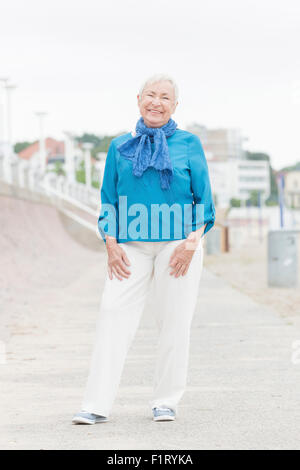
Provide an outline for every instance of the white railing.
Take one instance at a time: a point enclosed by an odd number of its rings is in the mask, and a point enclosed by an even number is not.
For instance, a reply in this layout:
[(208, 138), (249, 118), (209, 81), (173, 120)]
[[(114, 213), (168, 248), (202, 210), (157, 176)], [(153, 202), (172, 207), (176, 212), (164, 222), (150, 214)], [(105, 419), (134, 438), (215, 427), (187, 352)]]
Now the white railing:
[(39, 186), (44, 189), (46, 195), (50, 196), (52, 195), (58, 197), (60, 200), (67, 201), (67, 202), (91, 215), (96, 217), (98, 216), (98, 212), (90, 207), (72, 197), (58, 189), (55, 189), (50, 186), (46, 183), (43, 183)]
[(1, 180), (8, 184), (11, 184), (20, 188), (28, 189), (32, 192), (48, 196), (54, 204), (59, 207), (61, 211), (78, 222), (83, 226), (91, 230), (95, 231), (95, 226), (84, 218), (73, 212), (62, 207), (62, 201), (68, 203), (71, 208), (78, 209), (89, 216), (94, 216), (96, 221), (99, 214), (101, 201), (100, 198), (100, 190), (92, 187), (88, 187), (84, 184), (68, 180), (68, 178), (62, 175), (58, 175), (52, 171), (41, 175), (40, 168), (29, 161), (22, 160), (17, 157), (12, 160), (9, 167), (4, 165), (8, 165), (0, 154), (0, 185)]

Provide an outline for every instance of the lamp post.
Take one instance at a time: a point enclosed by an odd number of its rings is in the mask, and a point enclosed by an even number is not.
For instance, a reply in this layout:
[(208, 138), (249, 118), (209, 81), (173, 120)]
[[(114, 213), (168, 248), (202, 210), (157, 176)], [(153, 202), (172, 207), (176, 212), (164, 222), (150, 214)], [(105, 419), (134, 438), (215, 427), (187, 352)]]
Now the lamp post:
[(12, 117), (11, 108), (11, 93), (16, 87), (16, 85), (8, 83), (8, 79), (2, 79), (5, 83), (4, 87), (6, 91), (6, 137), (4, 145), (4, 171), (5, 179), (8, 183), (12, 183), (12, 169), (11, 167), (13, 150), (12, 147), (12, 136), (11, 115)]
[(46, 170), (46, 163), (47, 165), (46, 159), (47, 155), (46, 154), (46, 149), (44, 135), (44, 117), (48, 114), (45, 112), (37, 112), (35, 113), (39, 120), (39, 161), (40, 169), (42, 174), (45, 174)]
[(259, 215), (258, 213), (259, 229), (259, 240), (261, 243), (263, 239), (262, 226), (263, 221), (262, 220), (262, 191), (259, 190), (258, 193), (258, 209)]
[(75, 159), (74, 150), (75, 152), (74, 145), (74, 139), (75, 135), (70, 132), (66, 131), (64, 132), (65, 136), (65, 167), (66, 171), (67, 179), (69, 183), (74, 183), (75, 181), (75, 164), (74, 157)]
[(85, 180), (87, 188), (90, 189), (91, 187), (91, 149), (93, 148), (93, 144), (91, 143), (83, 143), (84, 154), (85, 168)]
[(281, 229), (284, 228), (284, 175), (283, 173), (279, 173), (277, 177), (278, 193), (279, 200), (280, 218), (280, 227)]
[(4, 77), (0, 77), (0, 81), (3, 85), (3, 88), (1, 89), (0, 106), (0, 148), (1, 156), (5, 155), (4, 154), (4, 146), (6, 133), (5, 130), (5, 118), (4, 89), (8, 81), (9, 81), (9, 78)]

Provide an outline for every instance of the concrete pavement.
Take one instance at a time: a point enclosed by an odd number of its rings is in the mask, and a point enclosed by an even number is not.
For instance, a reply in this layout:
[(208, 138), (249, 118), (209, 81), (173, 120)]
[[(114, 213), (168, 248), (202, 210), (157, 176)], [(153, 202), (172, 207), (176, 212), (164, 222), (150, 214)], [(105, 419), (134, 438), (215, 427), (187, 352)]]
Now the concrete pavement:
[[(0, 365), (1, 391), (0, 449), (300, 449), (300, 365), (292, 362), (293, 342), (300, 339), (299, 325), (256, 303), (207, 270), (203, 270), (197, 307), (191, 330), (190, 363), (187, 388), (180, 404), (177, 421), (154, 423), (147, 404), (151, 396), (156, 346), (156, 332), (149, 302), (146, 308), (137, 334), (129, 351), (117, 397), (112, 412), (110, 422), (89, 426), (73, 426), (70, 419), (79, 408), (86, 380), (105, 271), (105, 253), (88, 251), (71, 240), (65, 247), (65, 257), (57, 256), (53, 269), (37, 288), (38, 279), (25, 291), (16, 287), (17, 297), (7, 297), (3, 305), (10, 310), (6, 318), (6, 327), (10, 334), (5, 337), (6, 363)], [(53, 214), (53, 226), (57, 222)]]
[(101, 282), (98, 266), (84, 272), (84, 277), (61, 291), (53, 300), (51, 317), (22, 334), (12, 336), (8, 344), (8, 363), (1, 366), (2, 397), (1, 448), (16, 449), (259, 449), (300, 449), (300, 407), (299, 390), (300, 366), (291, 363), (292, 342), (300, 338), (299, 329), (228, 286), (223, 281), (204, 270), (199, 295), (199, 300), (191, 333), (191, 352), (188, 385), (180, 406), (177, 421), (169, 423), (153, 423), (147, 404), (150, 397), (156, 344), (150, 308), (146, 310), (128, 356), (110, 422), (91, 426), (72, 426), (70, 422), (73, 413), (78, 410), (90, 357)]

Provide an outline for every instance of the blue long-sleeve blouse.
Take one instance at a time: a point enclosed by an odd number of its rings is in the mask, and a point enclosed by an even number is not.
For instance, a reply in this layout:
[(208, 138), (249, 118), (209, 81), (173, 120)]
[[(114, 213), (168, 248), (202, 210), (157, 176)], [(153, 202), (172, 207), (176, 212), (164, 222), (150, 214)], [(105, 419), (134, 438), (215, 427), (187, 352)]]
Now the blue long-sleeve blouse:
[[(119, 145), (132, 137), (132, 133), (126, 133), (111, 140), (106, 160), (101, 190), (101, 208), (98, 220), (98, 229), (104, 241), (106, 234), (117, 238), (118, 243), (130, 241), (166, 241), (187, 238), (190, 232), (198, 229), (206, 225), (202, 237), (212, 228), (215, 222), (215, 210), (206, 158), (199, 137), (191, 133), (177, 128), (174, 134), (167, 139), (169, 153), (173, 168), (173, 176), (169, 189), (161, 189), (159, 172), (155, 168), (149, 167), (140, 178), (133, 175), (132, 161), (123, 157), (117, 149)], [(152, 142), (152, 154), (155, 148)]]

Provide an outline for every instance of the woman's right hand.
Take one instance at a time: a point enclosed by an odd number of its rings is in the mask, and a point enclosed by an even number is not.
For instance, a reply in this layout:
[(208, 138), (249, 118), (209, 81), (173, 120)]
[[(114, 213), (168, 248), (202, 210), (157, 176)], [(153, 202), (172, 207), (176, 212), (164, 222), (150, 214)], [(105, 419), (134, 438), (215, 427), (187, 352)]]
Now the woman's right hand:
[(113, 279), (113, 275), (120, 280), (123, 280), (123, 277), (128, 278), (131, 273), (126, 266), (130, 266), (130, 262), (128, 258), (124, 249), (120, 247), (115, 238), (106, 236), (106, 245), (108, 257), (108, 273), (111, 280)]

